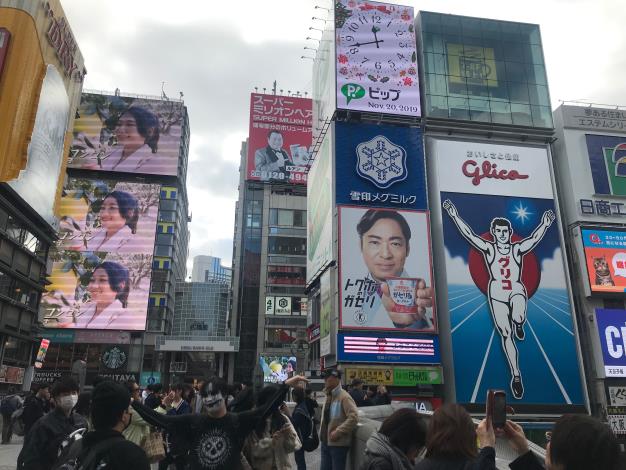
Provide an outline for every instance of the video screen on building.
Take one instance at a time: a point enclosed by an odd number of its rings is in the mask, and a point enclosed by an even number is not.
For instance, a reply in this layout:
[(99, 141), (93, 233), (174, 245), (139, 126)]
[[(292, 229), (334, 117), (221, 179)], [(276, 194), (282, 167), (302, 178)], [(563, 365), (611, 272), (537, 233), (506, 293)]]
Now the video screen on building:
[(101, 180), (69, 178), (63, 190), (59, 209), (60, 223), (58, 249), (63, 250), (89, 252), (99, 251), (123, 254), (137, 253), (152, 254), (154, 249), (155, 231), (160, 198), (160, 185), (122, 182), (111, 180)]
[(136, 330), (145, 330), (160, 189), (160, 185), (70, 178), (63, 190), (60, 207), (60, 228), (58, 245), (51, 250), (50, 259), (53, 263), (47, 291), (42, 298), (43, 326), (53, 328)]
[(259, 363), (263, 373), (265, 383), (281, 383), (294, 375), (297, 369), (297, 360), (295, 356), (269, 356), (261, 355), (260, 358)]
[(435, 364), (440, 362), (439, 341), (437, 336), (418, 335), (404, 336), (392, 336), (381, 334), (358, 334), (338, 333), (338, 360), (350, 362), (403, 363), (412, 363)]
[(73, 129), (74, 136), (71, 148), (68, 168), (109, 171), (129, 173), (166, 175), (176, 175), (181, 144), (182, 128), (185, 110), (182, 102), (84, 93), (82, 97)]
[(587, 227), (581, 230), (589, 283), (592, 293), (626, 293), (626, 230)]
[(289, 96), (258, 94), (254, 92), (251, 96), (247, 172), (246, 179), (258, 181), (306, 184), (312, 146), (312, 99)]

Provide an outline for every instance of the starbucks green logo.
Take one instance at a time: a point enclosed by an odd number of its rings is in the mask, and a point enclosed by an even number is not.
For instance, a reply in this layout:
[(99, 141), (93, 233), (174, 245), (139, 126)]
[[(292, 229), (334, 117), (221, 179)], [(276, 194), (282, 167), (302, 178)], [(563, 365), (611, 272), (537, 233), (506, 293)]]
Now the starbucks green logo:
[(361, 85), (349, 83), (344, 85), (341, 89), (342, 93), (347, 99), (347, 104), (349, 104), (352, 99), (359, 99), (365, 96), (365, 90)]

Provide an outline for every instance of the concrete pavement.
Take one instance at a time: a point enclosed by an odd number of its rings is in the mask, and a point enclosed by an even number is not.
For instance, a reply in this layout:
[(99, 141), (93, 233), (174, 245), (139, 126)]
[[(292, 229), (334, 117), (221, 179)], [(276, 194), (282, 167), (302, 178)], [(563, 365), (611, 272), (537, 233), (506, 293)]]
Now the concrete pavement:
[(15, 470), (17, 466), (17, 458), (22, 447), (23, 441), (23, 437), (13, 436), (11, 444), (5, 445), (0, 445), (0, 470)]

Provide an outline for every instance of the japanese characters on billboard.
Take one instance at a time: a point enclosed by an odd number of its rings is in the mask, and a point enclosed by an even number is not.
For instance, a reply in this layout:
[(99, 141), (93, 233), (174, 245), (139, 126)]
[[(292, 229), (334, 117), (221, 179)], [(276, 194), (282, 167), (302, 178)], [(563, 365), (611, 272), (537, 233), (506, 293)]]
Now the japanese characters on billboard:
[(253, 93), (251, 96), (247, 172), (246, 180), (280, 182), (300, 184), (306, 184), (312, 143), (312, 103), (311, 99), (290, 96), (270, 95)]
[(440, 364), (439, 340), (437, 336), (429, 335), (391, 336), (385, 336), (378, 334), (364, 333), (360, 334), (338, 333), (338, 360), (347, 362), (400, 363)]
[(581, 228), (585, 260), (591, 293), (626, 293), (626, 230), (599, 228)]
[(606, 377), (626, 377), (626, 310), (608, 309), (596, 309), (595, 312)]
[(332, 125), (324, 139), (310, 170), (307, 186), (307, 282), (313, 280), (322, 268), (333, 260), (333, 229), (332, 218), (333, 204), (331, 163), (332, 159), (333, 136)]
[(74, 138), (71, 148), (68, 168), (143, 174), (168, 175), (177, 175), (183, 125), (185, 118), (185, 110), (182, 102), (84, 93), (78, 111), (78, 116), (74, 124)]
[(35, 123), (28, 147), (28, 158), (25, 169), (21, 170), (17, 178), (9, 182), (9, 186), (19, 194), (47, 223), (56, 228), (57, 224), (57, 218), (54, 210), (63, 159), (65, 158), (65, 141), (68, 119), (70, 112), (70, 104), (63, 78), (57, 69), (52, 65), (48, 65), (39, 96)]
[(373, 209), (345, 206), (340, 206), (339, 211), (339, 251), (340, 327), (349, 329), (404, 330), (436, 332), (437, 326), (433, 291), (429, 220), (427, 212), (389, 209)]
[(462, 403), (483, 403), (488, 389), (505, 389), (510, 403), (554, 405), (582, 405), (583, 401), (572, 312), (568, 294), (547, 151), (540, 148), (439, 140), (433, 140), (433, 157), (437, 172), (442, 208), (442, 220), (448, 290), (448, 309), (450, 316), (457, 400)]
[(404, 208), (427, 210), (425, 171), (421, 129), (417, 128), (369, 124), (351, 124), (338, 121), (335, 126), (336, 199), (337, 203), (378, 207)]
[(586, 140), (589, 159), (594, 186), (595, 194), (611, 195), (616, 196), (626, 196), (626, 137), (621, 137), (587, 134)]
[(260, 355), (259, 363), (263, 373), (265, 383), (281, 383), (293, 376), (297, 369), (297, 360), (295, 356), (272, 356)]
[(337, 0), (335, 10), (336, 39), (337, 107), (343, 109), (419, 117), (421, 113), (413, 8), (411, 7), (360, 0)]
[(49, 288), (42, 298), (44, 326), (54, 328), (141, 330), (145, 328), (159, 198), (160, 185), (120, 182), (108, 180), (91, 180), (70, 178), (64, 188), (60, 206), (61, 221), (57, 248), (51, 251), (50, 258), (53, 262)]

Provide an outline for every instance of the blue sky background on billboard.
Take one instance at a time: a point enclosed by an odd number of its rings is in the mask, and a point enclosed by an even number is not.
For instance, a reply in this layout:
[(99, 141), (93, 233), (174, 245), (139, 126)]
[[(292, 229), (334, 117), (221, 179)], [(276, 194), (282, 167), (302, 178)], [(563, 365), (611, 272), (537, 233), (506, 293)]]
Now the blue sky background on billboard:
[[(181, 90), (190, 113), (191, 143), (188, 188), (193, 217), (190, 256), (209, 254), (222, 257), (226, 264), (231, 263), (234, 210), (237, 193), (240, 145), (248, 134), (249, 96), (255, 86), (271, 88), (273, 80), (278, 80), (278, 89), (311, 92), (311, 60), (300, 60), (304, 46), (316, 48), (316, 41), (304, 41), (307, 36), (317, 37), (321, 34), (307, 28), (320, 26), (321, 22), (312, 20), (313, 16), (323, 17), (324, 10), (315, 10), (313, 6), (325, 4), (324, 0), (273, 0), (269, 2), (242, 0), (227, 6), (196, 0), (187, 0), (174, 4), (167, 0), (137, 1), (63, 0), (63, 6), (86, 62), (85, 88), (113, 91), (116, 87), (126, 92), (160, 95), (163, 80), (167, 96), (176, 97)], [(420, 10), (537, 23), (541, 29), (553, 107), (558, 106), (558, 100), (590, 100), (596, 103), (625, 104), (626, 84), (622, 77), (626, 67), (626, 36), (623, 32), (622, 15), (614, 14), (623, 10), (622, 0), (529, 0), (522, 4), (491, 0), (465, 1), (404, 0), (400, 2)]]

